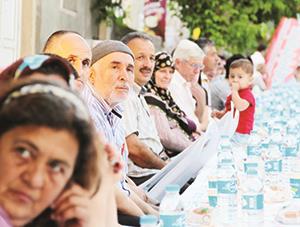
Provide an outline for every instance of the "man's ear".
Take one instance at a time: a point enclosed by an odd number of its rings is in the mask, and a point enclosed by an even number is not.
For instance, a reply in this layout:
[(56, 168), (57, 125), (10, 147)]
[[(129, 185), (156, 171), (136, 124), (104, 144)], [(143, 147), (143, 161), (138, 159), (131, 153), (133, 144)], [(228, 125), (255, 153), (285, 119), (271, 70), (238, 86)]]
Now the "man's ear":
[(95, 84), (96, 74), (94, 69), (93, 66), (90, 70), (89, 78), (89, 82), (93, 85)]

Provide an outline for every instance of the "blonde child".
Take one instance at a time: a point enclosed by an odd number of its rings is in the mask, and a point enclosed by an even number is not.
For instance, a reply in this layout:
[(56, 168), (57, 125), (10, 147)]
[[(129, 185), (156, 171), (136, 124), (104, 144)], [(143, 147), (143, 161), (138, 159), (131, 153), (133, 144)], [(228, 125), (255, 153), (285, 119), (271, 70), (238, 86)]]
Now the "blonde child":
[(251, 87), (253, 78), (253, 65), (251, 61), (245, 58), (244, 58), (233, 61), (230, 65), (229, 70), (229, 82), (231, 89), (231, 94), (227, 98), (224, 111), (217, 111), (213, 113), (213, 116), (220, 118), (227, 112), (231, 110), (231, 101), (233, 101), (236, 110), (240, 111), (239, 122), (236, 131), (231, 140), (235, 143), (239, 145), (243, 145), (247, 143), (251, 130), (252, 132), (254, 121), (255, 103), (255, 99), (251, 91)]

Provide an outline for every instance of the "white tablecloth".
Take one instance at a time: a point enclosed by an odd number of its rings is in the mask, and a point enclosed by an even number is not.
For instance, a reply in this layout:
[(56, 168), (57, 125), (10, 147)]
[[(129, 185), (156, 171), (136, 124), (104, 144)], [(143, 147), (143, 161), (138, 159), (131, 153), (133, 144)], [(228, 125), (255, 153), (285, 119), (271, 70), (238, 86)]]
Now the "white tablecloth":
[[(204, 166), (191, 186), (181, 195), (182, 201), (187, 212), (191, 209), (204, 206), (204, 207), (208, 207), (208, 198), (207, 191), (208, 187), (207, 178), (212, 171), (216, 168), (216, 162), (218, 158), (214, 157)], [(257, 226), (252, 226), (251, 227), (299, 227), (299, 225), (286, 225), (278, 223), (274, 219), (279, 209), (285, 205), (286, 205), (290, 202), (285, 202), (283, 203), (264, 204), (264, 224)], [(250, 227), (248, 224), (245, 223), (244, 224), (240, 213), (238, 218), (237, 216), (236, 224), (235, 222), (234, 227)], [(216, 223), (215, 227), (223, 227), (223, 225)]]

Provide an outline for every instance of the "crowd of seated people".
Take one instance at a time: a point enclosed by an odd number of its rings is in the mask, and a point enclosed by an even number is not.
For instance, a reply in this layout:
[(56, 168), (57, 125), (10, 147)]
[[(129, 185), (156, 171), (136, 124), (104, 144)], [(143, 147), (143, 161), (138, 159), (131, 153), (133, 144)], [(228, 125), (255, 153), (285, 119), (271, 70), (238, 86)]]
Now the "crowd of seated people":
[[(146, 214), (158, 215), (159, 202), (149, 196), (139, 185), (150, 179), (171, 163), (174, 156), (184, 151), (205, 133), (209, 122), (214, 116), (221, 117), (228, 109), (226, 105), (227, 96), (235, 100), (239, 93), (238, 81), (233, 81), (233, 77), (231, 64), (236, 61), (242, 59), (252, 68), (251, 61), (242, 56), (235, 56), (227, 61), (224, 69), (214, 44), (209, 40), (181, 40), (175, 48), (173, 54), (156, 50), (151, 38), (147, 34), (139, 32), (128, 33), (120, 40), (101, 40), (93, 49), (78, 32), (61, 30), (50, 35), (43, 49), (43, 53), (27, 56), (18, 60), (2, 70), (0, 74), (0, 172), (5, 174), (0, 180), (0, 225), (6, 227), (37, 227), (41, 226), (76, 227), (139, 226), (139, 217)], [(254, 101), (241, 106), (240, 112), (256, 107)]]

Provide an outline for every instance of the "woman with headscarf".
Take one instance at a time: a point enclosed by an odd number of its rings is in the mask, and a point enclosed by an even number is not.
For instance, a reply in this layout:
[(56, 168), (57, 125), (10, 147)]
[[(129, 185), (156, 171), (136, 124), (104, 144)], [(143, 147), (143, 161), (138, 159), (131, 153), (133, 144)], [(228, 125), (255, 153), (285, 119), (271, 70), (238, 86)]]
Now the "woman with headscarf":
[(154, 118), (160, 139), (169, 156), (173, 156), (182, 151), (192, 143), (198, 135), (196, 131), (196, 126), (194, 122), (186, 117), (186, 115), (174, 101), (168, 89), (170, 83), (174, 72), (174, 67), (172, 58), (167, 52), (158, 52), (155, 57), (155, 66), (152, 79), (145, 85), (146, 91), (144, 96), (150, 108), (150, 113)]

